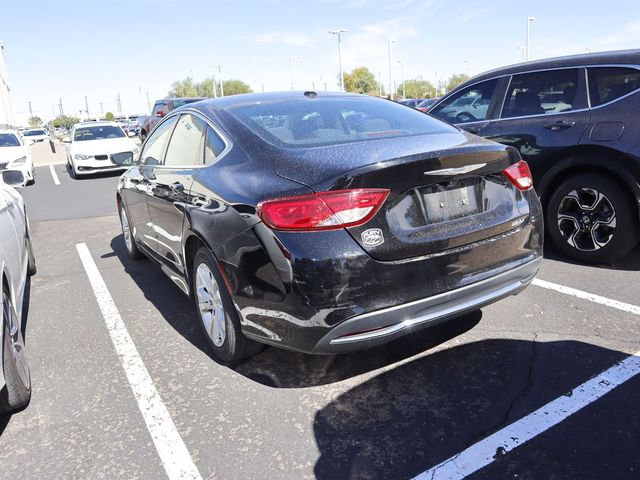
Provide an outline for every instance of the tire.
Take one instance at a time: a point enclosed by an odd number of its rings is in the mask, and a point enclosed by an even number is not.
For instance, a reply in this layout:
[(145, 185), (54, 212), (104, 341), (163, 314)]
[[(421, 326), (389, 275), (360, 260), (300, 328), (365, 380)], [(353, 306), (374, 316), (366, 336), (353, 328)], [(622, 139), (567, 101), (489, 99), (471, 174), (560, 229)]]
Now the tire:
[[(215, 259), (206, 247), (201, 247), (195, 255), (192, 272), (192, 287), (193, 297), (196, 309), (204, 335), (216, 359), (225, 364), (234, 364), (257, 353), (262, 349), (262, 345), (246, 338), (242, 332), (237, 312), (218, 267)], [(210, 308), (201, 308), (201, 305), (205, 305), (207, 300)], [(215, 320), (223, 318), (221, 322)]]
[(143, 142), (145, 141), (147, 136), (145, 132), (143, 131), (141, 131), (139, 135), (139, 136), (141, 143), (145, 143)]
[(138, 247), (132, 232), (131, 232), (129, 219), (124, 204), (120, 200), (119, 205), (121, 226), (126, 249), (129, 257), (134, 260), (139, 260), (144, 258), (144, 254), (140, 250)]
[(596, 264), (608, 263), (629, 253), (638, 242), (639, 225), (637, 212), (625, 187), (611, 178), (598, 174), (580, 174), (571, 177), (560, 184), (550, 197), (547, 203), (546, 214), (547, 230), (552, 240), (562, 253), (580, 262)]
[(79, 179), (78, 178), (78, 176), (76, 173), (72, 163), (69, 163), (68, 165), (68, 169), (70, 177), (75, 180)]
[(16, 317), (9, 293), (5, 287), (3, 291), (3, 325), (2, 366), (6, 385), (0, 392), (0, 411), (7, 412), (18, 409), (27, 405), (31, 396), (31, 387), (30, 374), (27, 361), (22, 333)]
[[(29, 228), (28, 221), (27, 219), (26, 235), (25, 233), (27, 245), (26, 246), (28, 254), (28, 261), (27, 272), (29, 276), (34, 276), (37, 272), (36, 262)], [(26, 219), (26, 213), (25, 216)]]

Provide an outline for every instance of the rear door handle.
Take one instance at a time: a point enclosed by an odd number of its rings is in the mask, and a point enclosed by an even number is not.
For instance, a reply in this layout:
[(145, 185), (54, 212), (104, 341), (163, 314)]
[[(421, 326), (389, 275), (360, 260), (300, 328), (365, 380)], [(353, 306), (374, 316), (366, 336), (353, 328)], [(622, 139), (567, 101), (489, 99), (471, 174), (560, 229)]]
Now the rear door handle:
[(558, 122), (554, 122), (547, 124), (545, 124), (544, 127), (550, 130), (555, 131), (559, 131), (565, 129), (571, 128), (575, 125), (575, 121), (556, 121)]

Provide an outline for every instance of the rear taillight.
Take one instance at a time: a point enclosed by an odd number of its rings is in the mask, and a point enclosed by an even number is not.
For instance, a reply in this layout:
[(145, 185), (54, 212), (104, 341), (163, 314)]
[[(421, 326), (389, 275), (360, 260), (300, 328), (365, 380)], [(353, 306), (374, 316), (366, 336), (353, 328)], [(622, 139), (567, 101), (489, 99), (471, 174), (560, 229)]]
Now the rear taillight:
[(389, 193), (389, 189), (356, 189), (322, 192), (313, 194), (275, 199), (261, 202), (257, 208), (258, 214), (265, 224), (271, 228), (279, 230), (308, 231), (337, 229), (362, 225), (371, 219), (383, 204)]
[(533, 187), (533, 181), (530, 169), (526, 161), (522, 160), (503, 170), (504, 175), (512, 182), (515, 187), (522, 191), (526, 191)]

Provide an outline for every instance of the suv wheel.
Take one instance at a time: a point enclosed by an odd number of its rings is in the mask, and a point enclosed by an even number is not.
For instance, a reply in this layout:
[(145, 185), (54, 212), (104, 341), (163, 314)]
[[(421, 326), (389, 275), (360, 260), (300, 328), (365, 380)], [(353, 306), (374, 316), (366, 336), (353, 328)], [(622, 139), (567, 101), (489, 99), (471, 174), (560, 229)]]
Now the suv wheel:
[(198, 250), (195, 256), (192, 272), (192, 289), (196, 307), (202, 328), (208, 343), (215, 357), (222, 362), (228, 364), (233, 364), (257, 353), (261, 350), (262, 345), (247, 338), (242, 333), (238, 316), (234, 304), (217, 267), (217, 263), (207, 248), (203, 247)]
[(2, 293), (3, 305), (2, 309), (3, 319), (2, 366), (6, 385), (0, 393), (0, 411), (6, 412), (15, 410), (24, 406), (29, 402), (31, 395), (30, 375), (23, 338), (9, 293), (5, 288)]
[(129, 257), (134, 260), (138, 260), (143, 258), (144, 254), (140, 250), (137, 245), (130, 225), (124, 204), (120, 201), (120, 218), (123, 236), (125, 243), (126, 250)]
[(572, 177), (560, 184), (548, 201), (546, 212), (547, 228), (550, 236), (562, 253), (581, 262), (590, 263), (606, 263), (623, 256), (633, 249), (638, 241), (638, 218), (631, 201), (624, 188), (617, 182), (607, 177), (596, 174), (580, 174)]

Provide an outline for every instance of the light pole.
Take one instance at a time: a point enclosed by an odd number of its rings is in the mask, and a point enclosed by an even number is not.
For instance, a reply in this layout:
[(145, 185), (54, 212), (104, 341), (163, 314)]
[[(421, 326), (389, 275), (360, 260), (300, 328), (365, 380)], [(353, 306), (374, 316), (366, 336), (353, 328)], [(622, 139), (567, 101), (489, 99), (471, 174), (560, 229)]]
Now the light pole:
[(59, 101), (59, 105), (60, 113), (61, 117), (64, 117), (64, 112), (63, 107), (62, 100), (60, 97)]
[(530, 27), (531, 23), (535, 21), (535, 17), (528, 16), (527, 19), (526, 40), (526, 51), (525, 61), (528, 61), (530, 58)]
[[(222, 70), (223, 64), (214, 65), (215, 69), (217, 67), (220, 86), (220, 97), (224, 97), (223, 81)], [(214, 80), (214, 97), (216, 96), (215, 91), (216, 91), (215, 84), (215, 77)]]
[(303, 57), (297, 56), (290, 56), (289, 58), (290, 62), (290, 66), (291, 86), (291, 91), (295, 90), (295, 86), (294, 67), (294, 61), (299, 60)]
[(85, 104), (87, 115), (87, 119), (90, 120), (90, 115), (88, 105), (88, 98), (89, 97), (85, 96)]
[(405, 81), (404, 70), (404, 66), (406, 62), (405, 60), (398, 60), (397, 64), (398, 63), (401, 64), (401, 75), (402, 89), (402, 93), (403, 99), (406, 99)]
[(519, 46), (516, 48), (522, 51), (522, 60), (523, 62), (526, 61), (526, 47), (524, 46)]
[(33, 119), (33, 114), (31, 102), (30, 100), (28, 103), (30, 115), (30, 119), (29, 117), (30, 122), (28, 123), (31, 123), (31, 119)]
[[(440, 75), (438, 82), (438, 84), (436, 87), (436, 96), (438, 96), (438, 85), (442, 85), (442, 80), (445, 74), (449, 72), (445, 71)], [(446, 93), (447, 92), (443, 91), (443, 96), (445, 92)]]
[(471, 65), (470, 61), (466, 60), (464, 60), (465, 65), (466, 63), (467, 69), (467, 76), (470, 77), (470, 65)]
[(104, 115), (103, 104), (103, 102), (98, 103), (100, 104), (101, 115)]
[(341, 34), (348, 31), (344, 29), (336, 29), (334, 30), (329, 30), (329, 33), (333, 35), (337, 35), (338, 41), (339, 64), (340, 86), (340, 90), (344, 92), (344, 79), (342, 61), (342, 51)]
[(382, 74), (380, 71), (378, 76), (379, 92), (379, 96), (381, 97), (383, 96), (382, 85)]
[(389, 39), (388, 42), (388, 57), (389, 79), (389, 98), (393, 100), (393, 95), (392, 66), (392, 43), (393, 43), (397, 42), (395, 40)]

